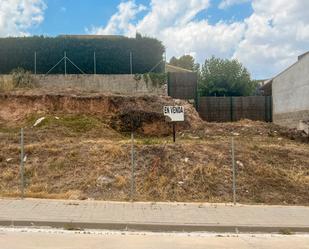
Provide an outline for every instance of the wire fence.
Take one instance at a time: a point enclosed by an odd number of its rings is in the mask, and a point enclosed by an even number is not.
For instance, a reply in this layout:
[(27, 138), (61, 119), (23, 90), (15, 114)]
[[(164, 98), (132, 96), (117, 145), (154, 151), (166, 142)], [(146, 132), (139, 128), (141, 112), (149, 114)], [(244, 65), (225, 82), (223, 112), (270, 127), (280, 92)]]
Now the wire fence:
[(219, 162), (222, 166), (218, 167), (213, 163), (215, 159), (210, 154), (194, 159), (194, 152), (184, 152), (192, 146), (191, 142), (186, 143), (180, 138), (174, 144), (172, 136), (164, 139), (150, 138), (141, 137), (133, 132), (126, 137), (114, 142), (103, 137), (97, 138), (97, 134), (86, 138), (81, 132), (78, 136), (67, 128), (52, 134), (47, 130), (37, 129), (32, 126), (23, 128), (9, 133), (0, 133), (2, 150), (0, 156), (1, 168), (0, 177), (1, 181), (0, 192), (4, 196), (50, 198), (146, 201), (204, 201), (217, 202), (221, 201), (237, 203), (237, 164), (237, 154), (235, 150), (237, 143), (232, 137), (218, 143), (222, 150), (226, 150), (226, 157)]
[[(100, 63), (97, 58), (97, 54), (94, 50), (93, 55), (93, 70), (92, 72), (88, 72), (86, 73), (86, 71), (82, 69), (82, 66), (78, 65), (81, 62), (74, 62), (74, 60), (70, 58), (69, 54), (65, 51), (62, 57), (55, 63), (50, 67), (51, 68), (42, 74), (48, 75), (49, 74), (55, 73), (55, 69), (56, 69), (61, 66), (63, 67), (63, 74), (66, 75), (72, 73), (77, 74), (92, 74), (96, 75), (98, 71), (97, 67)], [(33, 68), (29, 69), (30, 68), (24, 68), (31, 71), (32, 71), (34, 75), (38, 74), (38, 68), (40, 60), (41, 59), (39, 54), (35, 51), (33, 54)], [(129, 74), (135, 74), (136, 72), (135, 68), (134, 67), (135, 63), (134, 58), (134, 54), (131, 50), (127, 59), (128, 71)], [(165, 58), (158, 61), (158, 62), (152, 65), (149, 65), (149, 71), (144, 73), (150, 73), (157, 69), (157, 68), (161, 66), (165, 67), (166, 61), (166, 57), (163, 57)], [(70, 70), (69, 64), (73, 67), (74, 71), (70, 71), (69, 68)], [(23, 67), (22, 63), (20, 66), (16, 66), (23, 68)], [(89, 67), (89, 65), (86, 66)]]
[(27, 197), (69, 199), (88, 199), (126, 201), (176, 201), (224, 203), (259, 203), (280, 204), (284, 203), (305, 205), (309, 203), (308, 192), (309, 185), (308, 178), (308, 146), (276, 137), (276, 133), (260, 135), (258, 129), (255, 136), (244, 136), (234, 133), (230, 135), (208, 135), (203, 138), (178, 130), (175, 144), (172, 135), (165, 137), (146, 137), (135, 133), (121, 134), (114, 132), (100, 124), (94, 126), (87, 120), (77, 120), (70, 118), (53, 116), (52, 120), (47, 118), (44, 125), (32, 126), (38, 119), (31, 119), (31, 124), (21, 129), (10, 129), (0, 128), (0, 195), (23, 198)]

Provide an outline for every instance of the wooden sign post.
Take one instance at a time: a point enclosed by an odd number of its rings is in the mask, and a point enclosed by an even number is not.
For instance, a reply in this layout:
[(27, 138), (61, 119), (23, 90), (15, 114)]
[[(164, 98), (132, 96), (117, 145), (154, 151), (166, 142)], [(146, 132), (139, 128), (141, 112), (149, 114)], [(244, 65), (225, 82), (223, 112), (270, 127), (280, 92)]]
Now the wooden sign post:
[(182, 106), (164, 106), (163, 111), (164, 112), (164, 116), (168, 117), (168, 122), (172, 122), (173, 134), (173, 141), (175, 144), (176, 140), (176, 123), (179, 122), (183, 122), (184, 120), (184, 107)]

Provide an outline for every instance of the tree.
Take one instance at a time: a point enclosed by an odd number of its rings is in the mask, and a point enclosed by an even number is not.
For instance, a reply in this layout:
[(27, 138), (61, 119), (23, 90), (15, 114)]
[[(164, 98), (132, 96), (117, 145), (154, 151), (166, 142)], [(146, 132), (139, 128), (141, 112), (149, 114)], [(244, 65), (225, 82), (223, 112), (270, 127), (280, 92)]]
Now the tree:
[(223, 59), (212, 57), (211, 59), (207, 59), (202, 67), (200, 74), (199, 81), (199, 92), (201, 96), (248, 96), (254, 94), (256, 89), (256, 82), (252, 81), (249, 73), (247, 69), (237, 60), (233, 60)]
[(176, 57), (172, 57), (169, 64), (186, 69), (193, 71), (198, 71), (199, 67), (199, 64), (195, 63), (195, 62), (194, 58), (190, 55), (184, 55), (177, 59)]

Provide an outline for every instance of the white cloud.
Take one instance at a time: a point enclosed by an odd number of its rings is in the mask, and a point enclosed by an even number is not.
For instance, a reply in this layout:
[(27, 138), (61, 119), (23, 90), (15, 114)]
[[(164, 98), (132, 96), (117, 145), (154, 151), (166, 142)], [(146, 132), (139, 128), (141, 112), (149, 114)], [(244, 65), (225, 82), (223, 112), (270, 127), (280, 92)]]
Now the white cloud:
[(106, 26), (107, 27), (95, 27), (90, 30), (91, 33), (102, 34), (100, 35), (113, 34), (117, 34), (120, 32), (125, 32), (123, 31), (129, 32), (135, 29), (134, 25), (130, 23), (136, 16), (139, 13), (144, 10), (146, 10), (146, 7), (142, 5), (136, 5), (134, 1), (129, 1), (127, 2), (123, 2), (119, 4), (117, 13), (113, 15)]
[(194, 54), (197, 61), (202, 62), (206, 58), (214, 55), (222, 57), (228, 57), (232, 56), (234, 47), (239, 43), (242, 37), (242, 33), (245, 27), (240, 23), (234, 23), (230, 25), (225, 23), (218, 23), (215, 25), (211, 25), (206, 21), (201, 21), (199, 22), (193, 22), (183, 26), (178, 26), (164, 29), (160, 34), (160, 39), (162, 39), (167, 48), (168, 58), (173, 55), (178, 56), (185, 54)]
[(221, 9), (226, 9), (232, 6), (245, 3), (250, 2), (250, 0), (222, 0), (219, 5), (218, 7)]
[(254, 12), (250, 17), (245, 20), (246, 30), (244, 34), (244, 38), (235, 49), (234, 56), (244, 63), (257, 77), (272, 76), (291, 64), (295, 61), (298, 55), (309, 49), (309, 16), (307, 11), (309, 7), (309, 1), (305, 0), (290, 1), (288, 0), (275, 0), (271, 1), (265, 0), (255, 0), (252, 5)]
[(207, 9), (209, 6), (209, 0), (156, 0), (152, 0), (150, 6), (151, 4), (151, 9), (147, 15), (135, 26), (140, 31), (144, 32), (146, 31), (151, 34), (155, 34), (166, 28), (173, 27), (179, 27), (184, 26), (191, 22), (194, 17), (200, 12)]
[(28, 35), (27, 30), (31, 27), (40, 24), (44, 19), (44, 11), (46, 7), (44, 0), (0, 0), (0, 36), (19, 36)]
[[(195, 55), (196, 59), (200, 62), (213, 55), (224, 58), (237, 58), (250, 70), (255, 78), (261, 78), (270, 77), (279, 72), (295, 61), (298, 55), (309, 49), (309, 17), (308, 13), (309, 5), (309, 0), (255, 0), (251, 1), (253, 12), (251, 16), (240, 22), (231, 21), (227, 22), (221, 21), (215, 24), (210, 24), (206, 17), (207, 11), (211, 3), (210, 0), (152, 0), (144, 16), (136, 21), (137, 14), (146, 9), (143, 5), (138, 5), (132, 0), (120, 4), (117, 12), (111, 18), (105, 27), (95, 27), (91, 33), (104, 34), (121, 34), (132, 36), (137, 32), (160, 39), (167, 48), (167, 57), (189, 54)], [(223, 0), (220, 5), (224, 8), (245, 1), (239, 0)], [(198, 13), (205, 13), (205, 19), (195, 19)]]
[(105, 27), (98, 27), (91, 30), (91, 33), (100, 34), (123, 34), (129, 36), (134, 36), (137, 31), (145, 35), (156, 37), (164, 42), (167, 49), (167, 53), (168, 57), (175, 56), (180, 56), (184, 54), (189, 54), (196, 55), (197, 60), (202, 61), (208, 56), (216, 54), (223, 57), (228, 56), (232, 56), (234, 47), (240, 42), (245, 25), (240, 23), (229, 24), (221, 22), (214, 25), (210, 25), (207, 20), (196, 21), (194, 19), (199, 12), (206, 11), (210, 4), (209, 0), (152, 0), (150, 4), (150, 9), (145, 16), (134, 25), (131, 22), (139, 12), (141, 8), (132, 1), (120, 4), (117, 12), (111, 18)]
[[(207, 20), (196, 21), (194, 18), (199, 13), (203, 11), (206, 13), (206, 11), (210, 5), (209, 0), (151, 0), (151, 10), (143, 19), (139, 21), (135, 27), (138, 32), (159, 38), (163, 41), (167, 49), (167, 53), (168, 57), (175, 56), (180, 56), (184, 54), (195, 54), (198, 61), (203, 61), (208, 55), (216, 54), (224, 56), (228, 55), (232, 55), (232, 49), (241, 39), (241, 32), (244, 27), (245, 26), (237, 22), (231, 25), (221, 22), (214, 25), (210, 25)], [(127, 34), (131, 35), (135, 34)]]

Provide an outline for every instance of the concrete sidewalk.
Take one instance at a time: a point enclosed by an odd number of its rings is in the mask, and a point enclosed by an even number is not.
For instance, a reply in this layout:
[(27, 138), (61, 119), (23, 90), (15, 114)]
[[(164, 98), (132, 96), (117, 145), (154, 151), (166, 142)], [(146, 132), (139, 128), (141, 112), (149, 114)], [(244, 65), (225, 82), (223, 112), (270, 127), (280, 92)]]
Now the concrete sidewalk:
[(225, 232), (278, 232), (283, 229), (288, 229), (294, 232), (309, 232), (309, 207), (285, 206), (275, 206), (239, 205), (235, 206), (228, 204), (204, 204), (182, 203), (140, 203), (118, 202), (82, 201), (45, 200), (37, 199), (16, 200), (10, 199), (0, 199), (0, 226), (46, 226), (72, 229), (77, 228), (100, 229), (111, 229), (124, 230), (122, 229), (153, 231), (202, 231)]

